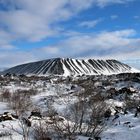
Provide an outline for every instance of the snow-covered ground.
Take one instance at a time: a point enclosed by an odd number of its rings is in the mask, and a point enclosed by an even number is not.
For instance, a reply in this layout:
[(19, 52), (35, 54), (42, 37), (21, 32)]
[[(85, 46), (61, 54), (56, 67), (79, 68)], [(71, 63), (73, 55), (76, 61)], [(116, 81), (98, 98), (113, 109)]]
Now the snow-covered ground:
[[(46, 80), (28, 81), (23, 81), (21, 82), (12, 80), (3, 84), (5, 82), (0, 82), (1, 84), (0, 93), (1, 95), (3, 91), (7, 89), (9, 92), (13, 93), (18, 90), (26, 90), (35, 89), (37, 90), (37, 94), (31, 96), (31, 100), (32, 100), (34, 106), (38, 107), (41, 111), (42, 113), (46, 111), (49, 104), (50, 105), (59, 113), (62, 114), (67, 108), (69, 106), (73, 104), (77, 101), (77, 93), (83, 92), (83, 88), (79, 85), (81, 84), (76, 84), (79, 82), (77, 77), (71, 82), (66, 82), (67, 80), (62, 81), (64, 82), (57, 82), (57, 77), (55, 82), (50, 82)], [(114, 120), (115, 116), (112, 115), (107, 122), (107, 126), (106, 126), (104, 131), (100, 134), (101, 140), (140, 140), (140, 120), (139, 113), (137, 117), (134, 117), (135, 112), (133, 111), (129, 111), (127, 112), (129, 113), (124, 115), (122, 111), (118, 112), (119, 117), (115, 119)], [(8, 140), (12, 139), (17, 140), (21, 140), (23, 136), (22, 135), (22, 131), (21, 122), (17, 119), (12, 120), (4, 121), (0, 122), (0, 140)], [(97, 88), (103, 87), (104, 92), (112, 87), (119, 91), (121, 89), (125, 87), (129, 87), (131, 91), (138, 91), (130, 96), (134, 97), (135, 96), (138, 100), (140, 96), (140, 84), (139, 82), (129, 81), (130, 80), (126, 81), (119, 80), (121, 81), (111, 84), (113, 85), (108, 85), (104, 86), (102, 80), (100, 81), (99, 82), (96, 77), (93, 85)], [(106, 99), (106, 102), (112, 111), (112, 114), (114, 114), (114, 110), (115, 106), (123, 108), (124, 104), (123, 100), (119, 101), (118, 95), (114, 98), (110, 99)], [(2, 114), (7, 111), (13, 113), (15, 112), (10, 108), (9, 107), (8, 102), (4, 101), (0, 101), (0, 114)], [(78, 135), (76, 140), (88, 140), (89, 137)], [(6, 136), (1, 136), (1, 134), (5, 134), (5, 132), (12, 135)], [(87, 83), (86, 78), (83, 78), (83, 81)], [(30, 140), (33, 140), (32, 136), (30, 136)], [(113, 81), (118, 81), (115, 79), (113, 79)], [(97, 84), (98, 81), (100, 84)], [(37, 122), (37, 120), (33, 122)], [(105, 78), (100, 78), (103, 79)]]
[(107, 130), (102, 134), (102, 139), (104, 140), (108, 140), (106, 139), (111, 140), (139, 140), (140, 138), (140, 118), (134, 117), (134, 114), (128, 113), (130, 114), (124, 115), (120, 115), (120, 117), (119, 118), (114, 121), (116, 122), (111, 122), (113, 123), (109, 125)]

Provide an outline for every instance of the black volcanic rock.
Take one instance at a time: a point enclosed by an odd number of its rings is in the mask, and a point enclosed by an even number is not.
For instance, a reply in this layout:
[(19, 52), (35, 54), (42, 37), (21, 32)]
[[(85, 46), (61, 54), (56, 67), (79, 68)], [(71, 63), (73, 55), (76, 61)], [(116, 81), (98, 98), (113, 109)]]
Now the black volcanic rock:
[(116, 60), (98, 60), (90, 59), (86, 60), (82, 59), (74, 59), (66, 58), (68, 59), (60, 58), (54, 58), (56, 59), (51, 59), (35, 62), (19, 65), (6, 70), (1, 74), (5, 74), (7, 73), (21, 75), (21, 74), (30, 75), (51, 75), (49, 74), (58, 75), (66, 75), (64, 76), (73, 75), (83, 75), (81, 74), (90, 75), (98, 75), (103, 74), (105, 75), (123, 73), (128, 73), (134, 72), (131, 67)]

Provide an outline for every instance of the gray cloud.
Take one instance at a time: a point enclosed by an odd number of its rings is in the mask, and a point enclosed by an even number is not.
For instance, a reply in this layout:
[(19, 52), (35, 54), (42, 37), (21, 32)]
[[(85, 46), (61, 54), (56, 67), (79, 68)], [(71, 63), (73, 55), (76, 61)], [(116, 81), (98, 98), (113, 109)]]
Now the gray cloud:
[[(94, 57), (101, 58), (115, 58), (119, 59), (119, 58), (123, 59), (132, 56), (136, 58), (139, 57), (140, 51), (139, 46), (140, 42), (140, 38), (135, 39), (136, 31), (132, 29), (126, 29), (128, 30), (124, 30), (109, 32), (102, 32), (95, 34), (77, 34), (70, 36), (66, 39), (52, 46), (45, 46), (40, 49), (40, 52), (45, 59), (47, 57), (45, 56), (51, 57), (53, 51), (53, 56), (56, 57), (91, 57), (96, 58)], [(39, 51), (38, 49), (37, 53)], [(136, 54), (136, 55), (133, 54), (137, 53)], [(51, 47), (51, 51), (50, 49)]]
[(18, 51), (14, 51), (14, 53), (11, 49), (11, 51), (0, 51), (0, 65), (3, 67), (9, 67), (24, 63), (25, 63), (37, 60), (33, 53), (31, 52)]
[[(78, 0), (76, 2), (73, 0), (45, 0), (1, 0), (1, 5), (5, 6), (7, 9), (7, 5), (9, 10), (1, 11), (0, 10), (0, 15), (1, 21), (0, 19), (1, 30), (2, 30), (6, 33), (9, 38), (10, 35), (10, 40), (15, 40), (19, 39), (31, 41), (39, 41), (47, 37), (53, 36), (54, 35), (59, 32), (58, 28), (56, 26), (52, 26), (57, 22), (64, 21), (68, 19), (82, 10), (86, 9), (87, 8), (92, 5), (92, 0), (88, 0), (84, 1)], [(6, 37), (7, 42), (9, 42), (7, 39)], [(1, 39), (1, 35), (0, 33), (0, 37)]]
[[(135, 34), (135, 30), (126, 30), (110, 32), (103, 32), (96, 34), (89, 34), (85, 35), (74, 31), (65, 31), (64, 29), (60, 29), (57, 25), (59, 22), (68, 20), (80, 12), (89, 8), (92, 6), (98, 6), (100, 9), (111, 4), (124, 4), (133, 0), (0, 0), (0, 7), (1, 5), (0, 14), (0, 65), (5, 67), (36, 60), (46, 58), (46, 55), (48, 58), (53, 57), (93, 57), (95, 56), (100, 57), (100, 53), (104, 57), (112, 56), (108, 53), (103, 53), (102, 50), (109, 52), (113, 48), (117, 49), (118, 48), (123, 52), (128, 48), (137, 48), (137, 57), (139, 53), (138, 45), (140, 41), (139, 39), (135, 39), (132, 35)], [(37, 42), (52, 36), (58, 35), (65, 32), (66, 39), (51, 46), (43, 46), (37, 49), (33, 49), (27, 52), (21, 50), (17, 50), (16, 46), (12, 46), (12, 42), (20, 41), (24, 41)], [(83, 26), (92, 27), (96, 25), (100, 21), (94, 21), (88, 22), (86, 20)], [(132, 49), (131, 55), (129, 52), (126, 52), (126, 57), (134, 54), (135, 50)], [(94, 53), (95, 49), (99, 54)], [(119, 53), (117, 53), (116, 57), (119, 57)], [(115, 52), (112, 53), (115, 54)]]
[(132, 29), (126, 29), (128, 30), (124, 30), (109, 32), (102, 32), (94, 34), (83, 34), (77, 33), (70, 35), (66, 39), (55, 44), (51, 46), (45, 46), (39, 47), (35, 49), (35, 48), (27, 52), (21, 51), (15, 50), (17, 51), (10, 51), (0, 52), (0, 65), (7, 66), (16, 65), (18, 64), (27, 62), (32, 61), (44, 59), (55, 57), (61, 57), (86, 58), (113, 58), (120, 59), (135, 58), (139, 58), (140, 54), (140, 50), (139, 46), (140, 42), (140, 38), (135, 38), (135, 35), (137, 35), (136, 31)]
[[(69, 19), (78, 13), (92, 6), (98, 5), (96, 6), (103, 7), (112, 4), (120, 4), (125, 3), (130, 1), (132, 0), (78, 0), (28, 0), (1, 0), (0, 3), (1, 7), (0, 14), (1, 21), (0, 19), (0, 31), (4, 32), (5, 36), (5, 41), (4, 45), (3, 46), (2, 40), (2, 38), (0, 41), (0, 47), (2, 43), (3, 47), (6, 43), (6, 45), (16, 40), (32, 41), (34, 42), (39, 41), (43, 39), (48, 37), (53, 36), (58, 33), (60, 33), (60, 31), (59, 27), (57, 27), (55, 23), (67, 20)], [(92, 27), (96, 25), (101, 20), (99, 20), (95, 21), (87, 22), (83, 23), (83, 26)], [(4, 35), (0, 33), (0, 39)]]

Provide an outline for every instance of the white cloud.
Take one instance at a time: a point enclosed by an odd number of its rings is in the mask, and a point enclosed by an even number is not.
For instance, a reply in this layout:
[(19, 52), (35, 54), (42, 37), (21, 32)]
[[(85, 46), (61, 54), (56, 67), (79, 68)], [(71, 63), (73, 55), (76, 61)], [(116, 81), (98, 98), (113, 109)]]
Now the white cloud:
[(0, 64), (6, 67), (7, 66), (15, 65), (31, 61), (40, 60), (55, 57), (63, 57), (84, 58), (110, 58), (119, 59), (136, 58), (140, 58), (140, 50), (139, 46), (140, 42), (140, 38), (135, 38), (135, 35), (137, 35), (136, 31), (132, 29), (125, 29), (127, 30), (123, 30), (108, 32), (102, 32), (94, 34), (84, 34), (76, 33), (68, 36), (68, 38), (58, 43), (51, 46), (44, 46), (41, 48), (39, 47), (35, 49), (35, 48), (27, 52), (21, 51), (15, 50), (17, 51), (10, 51), (0, 52)]
[[(60, 31), (56, 23), (59, 22), (67, 20), (74, 16), (78, 13), (92, 6), (98, 5), (96, 6), (103, 7), (112, 4), (125, 3), (130, 1), (132, 0), (0, 0), (0, 4), (8, 10), (2, 11), (0, 11), (0, 19), (1, 17), (0, 23), (1, 27), (0, 25), (1, 30), (5, 31), (7, 35), (7, 39), (6, 37), (5, 40), (9, 40), (9, 36), (10, 36), (10, 40), (18, 40), (35, 41), (39, 41), (45, 38), (52, 36), (56, 34)], [(84, 21), (86, 22), (82, 24), (84, 25), (82, 26), (93, 27), (98, 23), (101, 21), (100, 20), (97, 20), (93, 21)], [(1, 34), (0, 37), (1, 39)]]
[(93, 0), (85, 0), (87, 1), (76, 0), (76, 2), (73, 0), (22, 0), (3, 0), (1, 3), (7, 7), (8, 2), (10, 2), (9, 9), (10, 10), (4, 11), (0, 11), (0, 19), (1, 17), (0, 24), (4, 28), (8, 35), (11, 35), (15, 37), (11, 39), (19, 39), (31, 41), (39, 41), (49, 36), (55, 35), (58, 31), (58, 27), (53, 25), (57, 22), (58, 22), (66, 20), (75, 15), (79, 12), (91, 6)]
[(93, 28), (103, 20), (104, 19), (99, 18), (101, 19), (92, 20), (88, 21), (84, 21), (79, 24), (79, 26), (83, 27), (92, 28)]
[(134, 19), (140, 19), (140, 16), (134, 16)]
[(14, 45), (4, 44), (6, 45), (1, 45), (0, 48), (0, 50), (12, 50), (16, 48)]
[(113, 20), (118, 18), (118, 15), (112, 15), (109, 17)]
[(6, 31), (0, 30), (0, 49), (7, 49), (5, 50), (10, 49), (12, 49), (17, 48), (9, 43), (13, 40), (14, 37), (7, 33)]
[(39, 50), (42, 52), (42, 51), (46, 53), (49, 53), (49, 55), (55, 55), (59, 54), (59, 48), (55, 47), (47, 46), (48, 47), (43, 47)]
[(0, 51), (0, 65), (3, 67), (11, 67), (16, 65), (25, 63), (37, 60), (37, 59), (32, 52), (28, 52), (18, 51), (15, 52), (11, 51), (3, 51), (5, 52)]
[(103, 8), (104, 7), (108, 5), (115, 4), (125, 4), (132, 1), (136, 1), (134, 0), (98, 0), (96, 1), (98, 6)]
[[(66, 57), (109, 57), (113, 57), (120, 58), (120, 54), (124, 57), (126, 57), (132, 54), (137, 50), (138, 51), (140, 50), (139, 48), (140, 38), (137, 38), (137, 40), (134, 36), (136, 33), (136, 31), (132, 29), (126, 29), (128, 30), (124, 30), (109, 32), (103, 32), (96, 34), (89, 34), (87, 35), (81, 34), (69, 37), (68, 39), (64, 40), (53, 46), (51, 46), (53, 50), (53, 48), (57, 48), (57, 53), (53, 56)], [(45, 52), (46, 56), (50, 55), (49, 54), (49, 50), (48, 52)], [(136, 56), (134, 57), (140, 57), (138, 56), (134, 55)]]
[[(114, 48), (118, 48), (123, 52), (129, 47), (138, 47), (139, 39), (132, 38), (136, 31), (132, 30), (126, 30), (110, 32), (102, 32), (98, 34), (88, 34), (86, 35), (75, 32), (68, 32), (63, 30), (63, 32), (67, 32), (67, 39), (64, 40), (52, 46), (42, 47), (42, 49), (34, 49), (28, 52), (11, 50), (16, 48), (15, 46), (11, 45), (13, 41), (31, 41), (35, 42), (40, 41), (49, 37), (54, 36), (59, 33), (61, 35), (60, 29), (57, 25), (59, 22), (68, 20), (69, 19), (76, 15), (80, 12), (89, 8), (92, 6), (97, 6), (101, 8), (107, 6), (111, 4), (125, 4), (131, 0), (0, 0), (0, 4), (7, 10), (4, 11), (0, 10), (0, 49), (3, 49), (5, 51), (0, 51), (0, 65), (9, 66), (36, 60), (41, 59), (53, 57), (74, 57), (78, 56), (80, 57), (84, 56), (86, 57), (90, 56), (94, 56), (94, 50), (101, 52), (101, 49), (108, 50)], [(82, 26), (93, 27), (101, 21), (84, 21)], [(111, 55), (108, 55), (103, 54), (103, 57)], [(93, 52), (93, 55), (87, 52)], [(101, 56), (99, 52), (99, 56)]]

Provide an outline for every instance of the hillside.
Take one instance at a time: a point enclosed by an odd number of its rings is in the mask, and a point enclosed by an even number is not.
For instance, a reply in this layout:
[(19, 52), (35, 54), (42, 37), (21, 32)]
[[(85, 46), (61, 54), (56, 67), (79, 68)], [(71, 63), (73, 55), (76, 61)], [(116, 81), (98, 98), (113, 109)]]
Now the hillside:
[(89, 75), (102, 75), (100, 74), (106, 75), (131, 72), (136, 72), (133, 68), (116, 60), (104, 60), (86, 59), (75, 59), (65, 58), (67, 59), (61, 58), (55, 58), (53, 59), (43, 60), (41, 61), (24, 64), (13, 67), (4, 71), (3, 74), (9, 73), (14, 74), (36, 75), (61, 75), (65, 76), (76, 75), (84, 75), (82, 74)]

